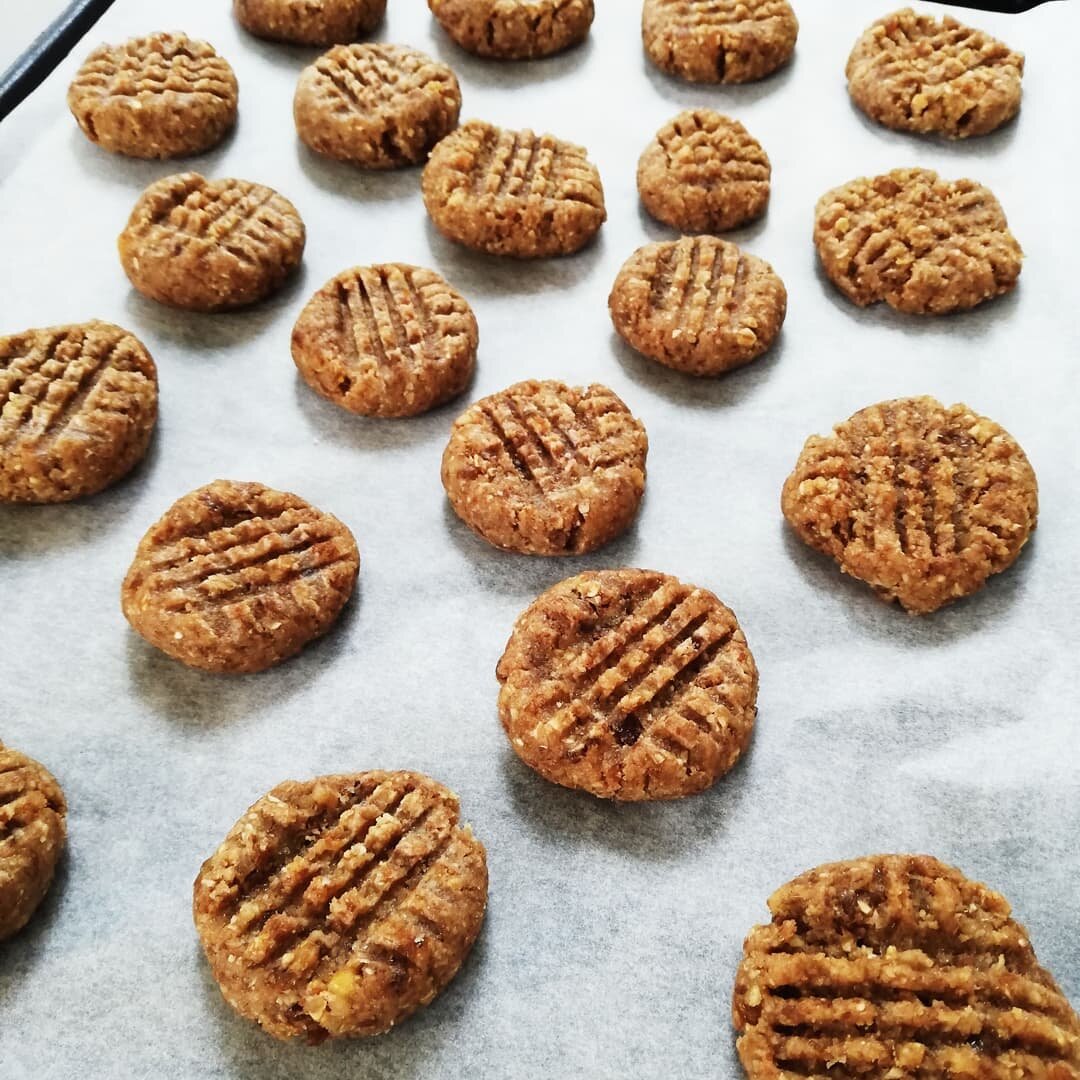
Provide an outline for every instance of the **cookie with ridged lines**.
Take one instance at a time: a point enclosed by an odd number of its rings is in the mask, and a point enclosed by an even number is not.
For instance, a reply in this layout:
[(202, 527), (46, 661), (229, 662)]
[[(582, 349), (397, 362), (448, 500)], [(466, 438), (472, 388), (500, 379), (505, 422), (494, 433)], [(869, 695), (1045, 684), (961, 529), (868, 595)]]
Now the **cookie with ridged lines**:
[(1080, 1076), (1080, 1021), (1050, 973), (1040, 966), (1025, 928), (1013, 919), (1006, 898), (927, 855), (879, 855), (822, 866), (802, 874), (769, 897), (772, 922), (754, 928), (747, 937), (734, 988), (733, 1015), (739, 1056), (750, 1080), (784, 1080), (795, 1077), (826, 1077), (842, 1080), (898, 1080), (935, 1077), (986, 1080), (1078, 1080)]
[(168, 158), (201, 153), (217, 145), (237, 122), (238, 85), (231, 67), (207, 42), (193, 40), (180, 33), (158, 33), (130, 40), (120, 46), (103, 45), (92, 52), (69, 86), (67, 104), (88, 139), (108, 150), (139, 158)]
[(711, 593), (655, 571), (628, 569), (585, 572), (549, 588), (518, 619), (497, 668), (500, 718), (513, 749), (524, 762), (551, 782), (615, 800), (635, 801), (679, 798), (704, 790), (731, 769), (749, 742), (755, 720), (758, 679), (755, 662), (734, 614)]
[(324, 46), (350, 43), (376, 29), (383, 19), (387, 0), (234, 0), (233, 7), (236, 19), (250, 34), (269, 40), (301, 45)]
[(782, 490), (782, 509), (786, 519), (809, 546), (835, 559), (844, 572), (871, 585), (885, 600), (897, 600), (911, 614), (928, 613), (980, 589), (991, 576), (1007, 569), (1019, 555), (1037, 523), (1038, 495), (1036, 476), (1020, 445), (997, 424), (960, 403), (947, 407), (929, 396), (886, 401), (860, 410), (826, 437), (810, 436)]
[(300, 374), (312, 389), (347, 410), (369, 416), (403, 417), (418, 415), (462, 393), (474, 372), (478, 338), (477, 322), (467, 301), (435, 271), (403, 264), (380, 264), (343, 271), (320, 289), (301, 312), (292, 332), (292, 355)]
[(418, 773), (374, 771), (282, 783), (252, 806), (203, 865), (194, 885), (194, 920), (209, 964), (229, 1005), (280, 1040), (301, 1037), (314, 1044), (329, 1038), (379, 1035), (433, 1000), (453, 979), (478, 936), (485, 910), (488, 884), (485, 849), (460, 818), (459, 798), (444, 786)]
[(588, 33), (594, 18), (594, 0), (428, 0), (429, 9), (452, 40), (467, 51), (486, 58), (516, 60), (540, 58), (555, 54), (582, 42)]
[(461, 102), (459, 83), (450, 68), (415, 49), (385, 44), (337, 45), (302, 71), (294, 99), (294, 117), (299, 137), (316, 152), (366, 168), (379, 169), (397, 168), (425, 161), (429, 150), (457, 125)]
[(500, 129), (482, 121), (469, 121), (437, 144), (423, 172), (422, 187), (425, 205), (434, 224), (447, 238), (479, 251), (522, 258), (532, 258), (574, 253), (590, 241), (607, 218), (600, 175), (581, 147), (545, 134)]
[(157, 419), (158, 389), (156, 366), (143, 344), (130, 332), (109, 323), (94, 322), (33, 329), (0, 338), (0, 502), (60, 503), (98, 492), (125, 476), (144, 457)]
[(301, 262), (306, 237), (304, 224), (292, 203), (269, 187), (238, 179), (208, 180), (195, 172), (168, 176), (150, 185), (139, 198), (118, 241), (121, 263), (132, 285), (144, 295), (163, 304), (201, 312), (225, 311), (255, 303), (279, 289)]
[(259, 484), (217, 480), (178, 499), (142, 538), (121, 588), (122, 611), (132, 627), (152, 645), (189, 666), (214, 672), (243, 673), (261, 671), (292, 656), (314, 639), (327, 632), (352, 594), (359, 570), (359, 556), (353, 535), (342, 522), (290, 493), (279, 492)]

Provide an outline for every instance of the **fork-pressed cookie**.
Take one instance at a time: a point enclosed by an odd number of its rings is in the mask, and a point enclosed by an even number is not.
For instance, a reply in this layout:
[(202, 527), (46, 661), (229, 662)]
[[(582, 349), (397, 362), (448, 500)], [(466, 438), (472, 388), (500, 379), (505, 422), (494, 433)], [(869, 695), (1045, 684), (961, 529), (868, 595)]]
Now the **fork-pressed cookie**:
[(428, 0), (429, 9), (452, 40), (465, 50), (483, 57), (502, 59), (532, 59), (552, 55), (580, 43), (587, 36), (594, 17), (594, 0)]
[(42, 503), (62, 502), (96, 493), (123, 477), (141, 460), (148, 446), (157, 418), (158, 386), (155, 364), (141, 342), (129, 332), (108, 322), (94, 322), (33, 329), (0, 338), (0, 501)]
[(217, 480), (178, 499), (142, 538), (121, 589), (123, 613), (134, 629), (155, 647), (189, 666), (215, 672), (243, 673), (261, 671), (287, 658), (329, 629), (351, 595), (358, 575), (359, 556), (353, 535), (342, 522), (290, 493), (279, 492), (259, 484)]
[(121, 262), (132, 285), (145, 296), (171, 306), (205, 312), (229, 310), (257, 302), (279, 289), (300, 263), (305, 245), (305, 227), (293, 204), (269, 187), (238, 179), (208, 180), (194, 172), (168, 176), (150, 185), (138, 199), (118, 243)]
[(233, 8), (237, 20), (249, 33), (269, 40), (302, 45), (321, 46), (350, 43), (376, 29), (383, 19), (387, 0), (234, 0)]
[(437, 144), (423, 173), (422, 186), (425, 205), (434, 224), (446, 237), (471, 248), (491, 254), (530, 258), (573, 253), (591, 241), (606, 218), (601, 178), (583, 148), (546, 134), (505, 130), (481, 121), (469, 121)]
[(928, 855), (876, 855), (817, 867), (781, 887), (767, 901), (773, 921), (750, 930), (736, 977), (732, 1008), (739, 1056), (749, 1080), (778, 1080), (789, 1077), (835, 1077), (839, 1080), (915, 1080), (919, 1078), (1066, 1080), (1080, 1079), (1080, 1020), (1050, 973), (1040, 966), (1025, 928), (1011, 917), (1010, 904), (999, 894)]
[(209, 964), (229, 1005), (279, 1039), (303, 1038), (315, 1044), (329, 1037), (379, 1035), (433, 1000), (453, 980), (479, 933), (486, 906), (488, 883), (485, 849), (460, 818), (459, 798), (442, 785), (418, 773), (374, 771), (282, 783), (252, 805), (201, 869), (194, 884), (193, 918)]
[(201, 153), (217, 145), (237, 121), (238, 85), (231, 67), (207, 42), (191, 40), (181, 33), (159, 33), (132, 39), (120, 46), (102, 45), (91, 53), (68, 88), (68, 106), (89, 140), (111, 151), (139, 158), (166, 158)]
[(810, 436), (782, 490), (782, 509), (785, 517), (806, 544), (834, 558), (844, 572), (871, 585), (885, 600), (896, 600), (912, 614), (928, 613), (980, 589), (989, 577), (1011, 566), (1036, 526), (1038, 510), (1037, 480), (1020, 445), (1003, 428), (960, 403), (947, 408), (929, 396), (886, 401), (860, 410), (826, 437)]

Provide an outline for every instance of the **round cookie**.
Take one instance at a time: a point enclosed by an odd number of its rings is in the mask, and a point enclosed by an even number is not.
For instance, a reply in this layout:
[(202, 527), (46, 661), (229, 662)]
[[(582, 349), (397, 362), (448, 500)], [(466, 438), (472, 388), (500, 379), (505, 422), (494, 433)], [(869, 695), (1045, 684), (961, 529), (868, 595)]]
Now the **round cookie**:
[(762, 216), (769, 201), (771, 169), (769, 158), (761, 146), (740, 123), (708, 109), (685, 110), (662, 127), (640, 157), (637, 172), (637, 184), (642, 203), (652, 216), (686, 234), (722, 232), (740, 227)]
[(134, 157), (161, 159), (201, 153), (217, 145), (237, 121), (238, 85), (230, 65), (206, 42), (192, 40), (179, 33), (158, 33), (130, 40), (120, 46), (102, 45), (91, 53), (68, 88), (67, 103), (82, 130), (91, 141), (111, 151)]
[(485, 850), (467, 825), (461, 825), (458, 796), (431, 779), (412, 772), (365, 772), (281, 783), (248, 810), (201, 869), (194, 885), (194, 921), (210, 966), (229, 1005), (279, 1039), (303, 1037), (313, 1044), (332, 1037), (379, 1035), (430, 1002), (452, 981), (472, 946), (484, 918), (488, 885)]
[(380, 24), (385, 14), (386, 0), (234, 0), (233, 8), (236, 19), (247, 31), (259, 37), (273, 41), (312, 46), (326, 46), (351, 43), (359, 37), (372, 31)]
[(772, 923), (755, 927), (747, 937), (734, 988), (733, 1014), (739, 1056), (749, 1080), (772, 1080), (794, 1076), (896, 1080), (918, 1077), (1080, 1078), (1080, 1021), (1051, 975), (1039, 965), (1025, 928), (1010, 917), (1010, 906), (1002, 896), (928, 855), (879, 855), (818, 867), (789, 882), (768, 899)]
[(735, 244), (710, 236), (697, 236), (646, 245), (634, 253), (621, 268), (609, 297), (609, 310), (616, 330), (631, 347), (661, 364), (695, 376), (713, 376), (748, 363), (769, 349), (780, 332), (786, 313), (787, 295), (783, 282), (766, 261), (743, 252)]
[(764, 78), (789, 61), (794, 50), (798, 31), (798, 22), (788, 0), (643, 0), (642, 37), (647, 56), (660, 70), (693, 82), (714, 83), (742, 83)]
[(905, 8), (873, 23), (855, 44), (846, 67), (849, 92), (854, 103), (873, 120), (893, 130), (939, 134), (953, 139), (987, 134), (1013, 118), (1020, 109), (1024, 57), (982, 31), (967, 27), (948, 15), (940, 19)]
[(150, 185), (140, 196), (118, 241), (121, 263), (132, 285), (144, 295), (163, 304), (195, 311), (212, 312), (228, 310), (255, 303), (279, 289), (301, 261), (305, 243), (305, 227), (291, 202), (268, 187), (237, 179), (208, 180), (196, 173), (170, 175)]
[(0, 338), (0, 502), (57, 503), (97, 493), (125, 475), (143, 458), (157, 419), (158, 387), (155, 364), (141, 342), (125, 329), (103, 322), (95, 322), (34, 329)]
[(518, 619), (497, 669), (500, 717), (513, 749), (523, 761), (549, 781), (606, 798), (633, 801), (679, 798), (704, 790), (730, 770), (749, 742), (756, 714), (757, 668), (734, 614), (711, 593), (653, 571), (630, 569), (586, 572), (558, 584), (541, 595)]
[(428, 0), (429, 9), (452, 40), (464, 49), (481, 57), (514, 60), (539, 58), (555, 54), (582, 42), (588, 33), (594, 18), (594, 0)]
[(307, 643), (327, 632), (348, 600), (358, 577), (359, 556), (352, 532), (335, 517), (318, 510), (293, 494), (275, 491), (260, 484), (218, 480), (186, 495), (176, 501), (142, 538), (121, 589), (122, 611), (132, 627), (154, 646), (191, 667), (217, 672), (242, 673), (261, 671), (299, 652)]
[(945, 314), (969, 308), (1014, 289), (1021, 271), (1022, 249), (1010, 231), (1001, 205), (989, 190), (971, 180), (945, 181), (930, 169), (899, 169), (874, 178), (860, 178), (826, 193), (817, 204), (813, 238), (826, 276), (859, 307), (883, 301), (899, 311), (916, 314)]
[(644, 490), (648, 441), (644, 428), (615, 393), (600, 384), (575, 389), (556, 381), (524, 381), (474, 403), (455, 421), (442, 461), (442, 481), (454, 511), (476, 533), (500, 549), (535, 555), (581, 555), (597, 548), (624, 532), (635, 518)]
[(600, 175), (582, 148), (546, 134), (538, 136), (531, 131), (508, 131), (480, 121), (469, 121), (437, 144), (422, 174), (423, 201), (433, 222), (445, 236), (470, 248), (491, 254), (530, 258), (569, 254), (585, 246), (596, 234), (606, 218)]
[(457, 125), (461, 101), (459, 83), (450, 68), (413, 49), (392, 44), (336, 45), (302, 72), (294, 99), (294, 118), (299, 136), (313, 151), (366, 168), (391, 169), (426, 161), (429, 150)]
[(997, 424), (959, 403), (947, 408), (929, 396), (883, 402), (860, 410), (826, 437), (810, 436), (782, 490), (782, 513), (805, 543), (837, 560), (842, 571), (871, 585), (884, 600), (896, 600), (912, 614), (928, 613), (980, 589), (990, 577), (1013, 564), (1037, 523), (1037, 479), (1020, 445)]
[(418, 415), (462, 393), (473, 375), (478, 341), (478, 326), (467, 301), (438, 274), (430, 270), (402, 264), (385, 264), (345, 270), (322, 287), (303, 309), (292, 332), (292, 355), (300, 374), (312, 389), (349, 411), (371, 416), (401, 417)]

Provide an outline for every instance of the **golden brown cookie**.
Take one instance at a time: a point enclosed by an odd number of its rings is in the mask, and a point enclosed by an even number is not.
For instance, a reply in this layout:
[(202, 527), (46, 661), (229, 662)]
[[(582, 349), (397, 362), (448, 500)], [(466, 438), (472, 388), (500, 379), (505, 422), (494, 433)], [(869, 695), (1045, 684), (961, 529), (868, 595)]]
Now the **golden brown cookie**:
[(231, 66), (206, 42), (192, 40), (181, 33), (158, 33), (130, 40), (120, 46), (103, 45), (92, 52), (69, 87), (67, 99), (70, 110), (89, 139), (107, 150), (139, 158), (168, 158), (201, 153), (217, 145), (237, 121), (238, 86)]
[(143, 537), (121, 588), (122, 609), (131, 626), (154, 646), (191, 667), (217, 672), (240, 673), (261, 671), (299, 652), (307, 643), (327, 632), (351, 595), (358, 575), (359, 555), (351, 531), (336, 518), (313, 507), (295, 495), (276, 491), (259, 484), (219, 480), (185, 495), (174, 503)]
[(372, 170), (396, 168), (423, 162), (433, 146), (457, 125), (461, 101), (459, 83), (450, 68), (411, 48), (382, 44), (336, 45), (302, 72), (294, 99), (294, 118), (299, 136), (313, 151)]
[(1021, 271), (1022, 249), (1010, 231), (1001, 205), (989, 190), (971, 180), (945, 181), (933, 171), (910, 167), (872, 178), (860, 178), (826, 193), (817, 204), (813, 238), (824, 270), (829, 279), (854, 302), (863, 307), (883, 300), (898, 311), (919, 314), (944, 314), (972, 307), (1014, 289)]
[(770, 196), (771, 165), (766, 152), (741, 123), (707, 109), (685, 110), (662, 127), (640, 157), (637, 172), (637, 184), (642, 203), (653, 217), (687, 234), (721, 232), (740, 227), (763, 215)]
[(741, 83), (764, 78), (789, 61), (793, 52), (798, 32), (798, 22), (788, 0), (643, 0), (642, 35), (646, 53), (656, 66), (667, 73), (693, 82), (716, 83)]
[(237, 20), (249, 33), (269, 40), (303, 45), (322, 46), (350, 43), (375, 29), (381, 22), (385, 14), (386, 0), (234, 0), (234, 12)]
[(524, 381), (474, 403), (455, 422), (442, 461), (442, 480), (453, 509), (470, 528), (494, 545), (505, 550), (538, 555), (578, 555), (592, 551), (621, 534), (634, 521), (644, 490), (648, 441), (644, 428), (617, 395), (600, 384), (575, 389), (557, 381)]
[(279, 1039), (303, 1037), (313, 1044), (330, 1037), (377, 1035), (431, 1002), (452, 981), (477, 937), (485, 911), (488, 883), (485, 849), (460, 820), (459, 798), (442, 785), (418, 773), (375, 771), (281, 783), (246, 812), (200, 871), (194, 886), (194, 920), (211, 968), (229, 1005)]
[(0, 339), (0, 502), (54, 503), (94, 494), (123, 477), (141, 460), (147, 448), (157, 419), (158, 388), (155, 364), (141, 342), (126, 330), (108, 323), (94, 321), (89, 323), (32, 329)]
[(962, 138), (989, 133), (1014, 117), (1020, 108), (1024, 57), (984, 32), (967, 27), (948, 15), (941, 19), (906, 8), (877, 20), (858, 40), (847, 63), (846, 71), (851, 99), (866, 115), (890, 129)]
[(756, 714), (757, 668), (734, 614), (711, 593), (653, 571), (628, 569), (584, 572), (547, 590), (519, 617), (498, 667), (500, 718), (514, 750), (523, 761), (549, 781), (606, 798), (633, 801), (679, 798), (704, 790), (730, 770), (749, 742)]
[(0, 744), (0, 941), (12, 936), (25, 926), (48, 891), (65, 843), (67, 807), (64, 796), (56, 780), (43, 766), (25, 755)]
[(582, 42), (588, 33), (594, 17), (594, 0), (428, 0), (429, 8), (448, 35), (462, 48), (481, 57), (504, 59), (532, 59), (552, 55)]
[(589, 242), (606, 219), (602, 186), (597, 168), (588, 160), (584, 149), (546, 134), (538, 136), (531, 131), (508, 131), (480, 121), (469, 121), (437, 144), (423, 173), (422, 187), (425, 205), (434, 224), (448, 238), (471, 248), (492, 254), (528, 258), (574, 253)]
[(257, 302), (279, 289), (301, 261), (305, 243), (305, 227), (292, 203), (268, 187), (238, 179), (208, 180), (194, 172), (165, 177), (149, 186), (140, 197), (118, 242), (121, 263), (133, 286), (150, 299), (176, 307), (205, 312), (229, 310)]
[(1038, 502), (1036, 477), (1020, 445), (997, 424), (959, 403), (947, 408), (929, 396), (883, 402), (860, 410), (826, 437), (810, 436), (782, 491), (782, 511), (806, 544), (834, 558), (844, 572), (871, 585), (885, 600), (896, 600), (911, 613), (927, 613), (980, 589), (990, 576), (1011, 566), (1036, 526)]
[(947, 1080), (1078, 1080), (1080, 1076), (1080, 1021), (1050, 974), (1039, 965), (1025, 928), (1010, 918), (1009, 902), (983, 884), (969, 880), (957, 870), (925, 855), (880, 855), (818, 867), (789, 882), (768, 899), (773, 922), (751, 929), (735, 982), (733, 1008), (739, 1056), (750, 1080), (810, 1077), (869, 1080)]
[(478, 325), (466, 300), (434, 271), (402, 264), (383, 264), (346, 270), (321, 287), (302, 311), (292, 332), (292, 355), (300, 374), (312, 389), (344, 408), (364, 415), (390, 417), (416, 416), (462, 393), (473, 375), (478, 341)]
[(748, 363), (769, 349), (780, 332), (786, 313), (787, 295), (782, 281), (766, 261), (743, 252), (734, 244), (708, 235), (646, 245), (633, 254), (621, 268), (609, 297), (609, 309), (616, 330), (635, 350), (669, 367), (696, 376), (712, 376)]

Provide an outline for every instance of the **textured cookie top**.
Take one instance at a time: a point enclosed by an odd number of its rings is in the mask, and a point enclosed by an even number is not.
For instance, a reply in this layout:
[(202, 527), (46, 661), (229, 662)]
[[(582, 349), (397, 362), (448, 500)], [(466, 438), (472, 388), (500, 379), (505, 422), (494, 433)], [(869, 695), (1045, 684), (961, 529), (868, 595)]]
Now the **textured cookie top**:
[(706, 788), (732, 767), (749, 740), (756, 713), (757, 669), (735, 615), (711, 593), (651, 570), (591, 571), (566, 580), (545, 592), (519, 617), (498, 667), (500, 718), (516, 753), (548, 780), (610, 799), (641, 800), (682, 797)]
[(827, 436), (809, 438), (782, 492), (782, 512), (806, 543), (836, 559), (845, 572), (873, 586), (886, 599), (896, 599), (911, 613), (926, 613), (973, 592), (1015, 560), (1036, 524), (1038, 506), (1036, 477), (1022, 449), (1002, 427), (959, 403), (947, 408), (929, 396), (884, 402), (862, 409)]
[(455, 975), (479, 931), (487, 901), (487, 874), (484, 848), (460, 822), (458, 798), (439, 783), (411, 772), (369, 772), (284, 783), (256, 802), (236, 824), (213, 856), (204, 863), (194, 886), (194, 919), (210, 964), (228, 1003), (278, 1038), (303, 1036), (314, 1043), (331, 1036), (379, 1034), (433, 999)]
[(428, 0), (428, 7), (447, 33), (459, 46), (477, 55), (503, 59), (530, 59), (552, 55), (580, 42), (586, 37), (594, 17), (594, 0)]
[(776, 1080), (794, 1076), (899, 1080), (917, 1077), (1017, 1078), (1075, 1080), (1080, 1076), (1080, 1022), (1049, 973), (1039, 966), (1024, 927), (1012, 920), (1006, 899), (929, 856), (884, 855), (818, 867), (782, 887), (768, 900), (773, 922), (750, 931), (735, 983), (733, 1010), (740, 1058), (751, 1080)]
[(882, 300), (899, 311), (921, 314), (942, 314), (971, 307), (1014, 289), (1021, 270), (1022, 250), (1008, 228), (1004, 212), (991, 190), (968, 179), (947, 182), (930, 169), (899, 169), (874, 178), (860, 178), (826, 193), (817, 203), (814, 239), (826, 275), (852, 300), (862, 307)]
[(234, 0), (234, 12), (239, 23), (252, 34), (271, 40), (304, 45), (323, 46), (351, 42), (376, 28), (385, 16), (386, 0)]
[(1024, 57), (982, 31), (966, 27), (948, 15), (941, 19), (906, 8), (877, 20), (858, 40), (848, 60), (846, 71), (852, 100), (869, 116), (885, 126), (899, 130), (941, 134), (955, 139), (988, 133), (1015, 116), (1020, 106)]

